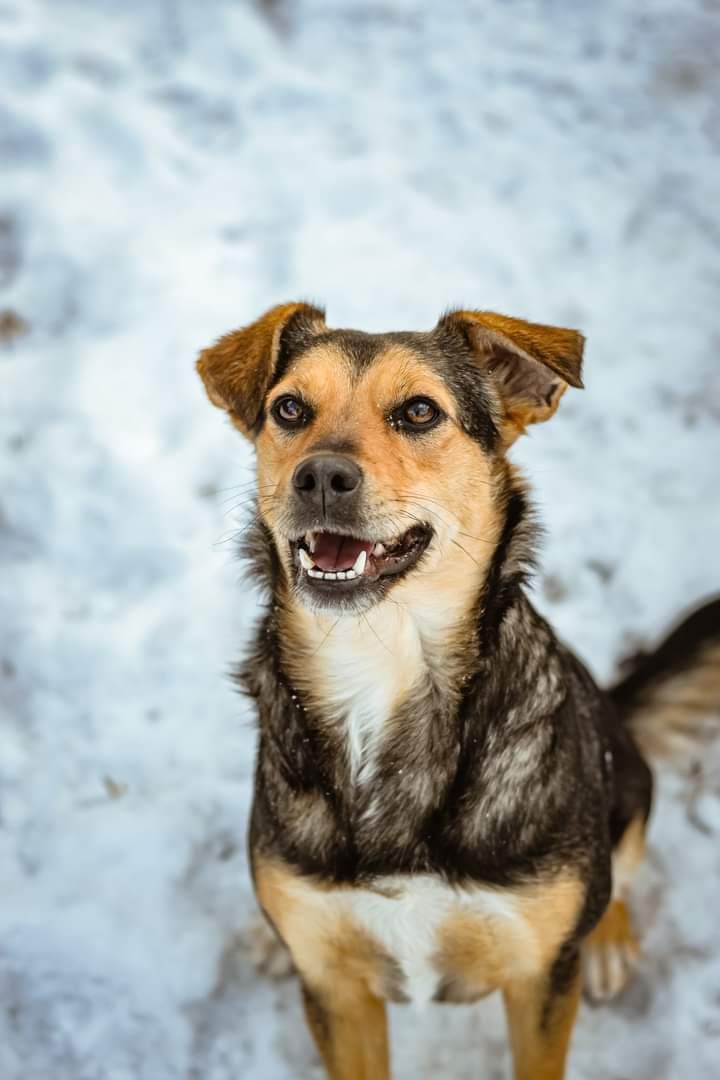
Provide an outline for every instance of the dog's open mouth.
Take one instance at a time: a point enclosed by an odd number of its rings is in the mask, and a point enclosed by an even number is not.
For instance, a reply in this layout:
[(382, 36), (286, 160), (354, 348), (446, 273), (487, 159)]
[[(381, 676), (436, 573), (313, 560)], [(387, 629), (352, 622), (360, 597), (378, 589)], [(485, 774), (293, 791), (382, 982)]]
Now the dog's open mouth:
[(339, 533), (324, 531), (309, 532), (291, 544), (298, 572), (304, 578), (317, 585), (326, 584), (345, 589), (351, 589), (406, 572), (415, 564), (426, 549), (432, 537), (432, 528), (421, 523), (414, 526), (397, 538), (383, 540), (365, 539)]

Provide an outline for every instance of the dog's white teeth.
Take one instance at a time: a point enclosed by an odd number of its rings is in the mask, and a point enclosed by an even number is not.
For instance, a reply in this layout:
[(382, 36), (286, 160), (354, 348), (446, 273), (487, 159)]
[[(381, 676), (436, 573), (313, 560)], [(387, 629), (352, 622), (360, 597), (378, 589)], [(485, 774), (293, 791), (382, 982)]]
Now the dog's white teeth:
[(313, 561), (308, 554), (303, 548), (298, 548), (300, 565), (308, 572), (312, 571), (314, 567)]
[(356, 559), (352, 568), (356, 575), (360, 576), (364, 573), (367, 557), (365, 550), (361, 550)]
[(311, 553), (315, 551), (317, 540), (316, 535), (312, 532), (308, 532), (305, 536), (305, 540)]
[(302, 548), (298, 548), (298, 556), (301, 567), (306, 571), (309, 577), (331, 581), (338, 581), (355, 579), (362, 575), (366, 562), (366, 552), (361, 552), (357, 559), (353, 568), (339, 571), (324, 571), (317, 568), (307, 552)]
[(316, 569), (313, 565), (313, 569), (308, 569), (308, 576), (315, 578), (320, 578), (329, 581), (336, 581), (356, 578), (358, 576), (352, 569), (345, 571), (323, 571)]
[(385, 554), (385, 546), (381, 542), (377, 542), (374, 546), (372, 550), (372, 554), (379, 557)]

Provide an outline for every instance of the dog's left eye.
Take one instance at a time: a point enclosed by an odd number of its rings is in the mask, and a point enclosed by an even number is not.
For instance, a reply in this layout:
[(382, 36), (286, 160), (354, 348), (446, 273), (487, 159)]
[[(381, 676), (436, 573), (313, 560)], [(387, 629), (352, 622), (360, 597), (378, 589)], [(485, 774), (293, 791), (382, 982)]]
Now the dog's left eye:
[(276, 421), (283, 427), (290, 428), (302, 426), (310, 419), (310, 411), (303, 401), (296, 397), (290, 395), (286, 395), (279, 398), (272, 406), (271, 412)]
[(441, 410), (431, 399), (423, 397), (416, 397), (407, 401), (395, 411), (391, 419), (393, 426), (398, 426), (416, 432), (427, 430), (435, 426), (442, 416)]

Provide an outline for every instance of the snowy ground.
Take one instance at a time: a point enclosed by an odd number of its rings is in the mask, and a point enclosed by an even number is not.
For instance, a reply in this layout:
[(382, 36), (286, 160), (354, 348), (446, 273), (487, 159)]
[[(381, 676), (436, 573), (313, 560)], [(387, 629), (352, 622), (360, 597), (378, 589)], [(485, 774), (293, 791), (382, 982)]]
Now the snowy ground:
[[(206, 402), (192, 365), (197, 348), (279, 300), (306, 296), (327, 304), (329, 321), (368, 329), (429, 327), (448, 303), (461, 303), (580, 326), (588, 333), (587, 391), (568, 395), (558, 418), (517, 450), (535, 483), (548, 532), (538, 601), (604, 680), (628, 647), (652, 640), (679, 611), (718, 588), (720, 186), (720, 8), (715, 0), (410, 3), (303, 0), (298, 3), (0, 0), (0, 525), (2, 636), (0, 644), (0, 1072), (1, 1080), (298, 1080), (320, 1075), (291, 982), (260, 980), (249, 965), (247, 927), (253, 911), (243, 850), (254, 744), (249, 712), (224, 679), (256, 611), (231, 552), (252, 470), (250, 453)], [(716, 776), (687, 815), (688, 780), (667, 775), (652, 827), (652, 849), (636, 898), (645, 949), (637, 983), (611, 1008), (582, 1011), (570, 1076), (587, 1080), (710, 1080), (720, 1069), (720, 804)], [(509, 1069), (499, 1004), (493, 999), (478, 1008), (392, 1013), (397, 1077), (501, 1078)]]

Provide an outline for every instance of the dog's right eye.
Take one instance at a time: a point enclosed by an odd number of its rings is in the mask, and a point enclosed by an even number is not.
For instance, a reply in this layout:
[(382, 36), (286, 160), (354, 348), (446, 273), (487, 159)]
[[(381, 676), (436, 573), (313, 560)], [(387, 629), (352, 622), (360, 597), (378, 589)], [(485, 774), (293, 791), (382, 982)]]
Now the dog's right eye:
[(312, 416), (309, 407), (300, 399), (291, 395), (286, 395), (279, 398), (272, 406), (271, 413), (279, 425), (286, 428), (297, 428), (307, 423)]

